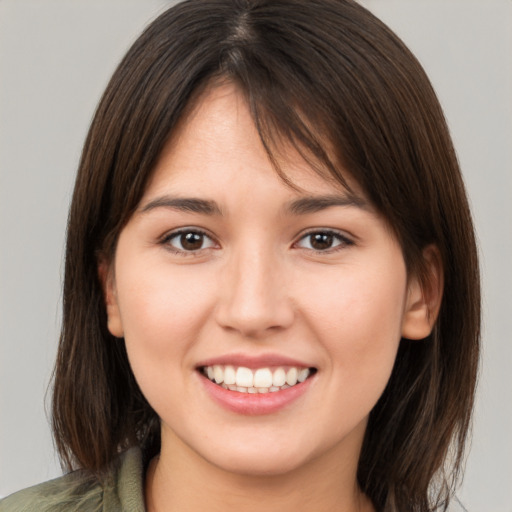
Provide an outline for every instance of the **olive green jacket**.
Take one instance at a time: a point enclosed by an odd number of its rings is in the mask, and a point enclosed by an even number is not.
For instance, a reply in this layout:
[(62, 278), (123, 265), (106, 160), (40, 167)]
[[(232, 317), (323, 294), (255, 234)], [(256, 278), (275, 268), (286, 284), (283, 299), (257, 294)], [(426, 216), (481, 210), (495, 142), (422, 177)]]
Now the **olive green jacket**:
[(141, 450), (137, 448), (131, 448), (122, 454), (116, 467), (101, 482), (84, 471), (76, 471), (56, 479), (18, 492), (0, 501), (0, 512), (144, 512), (143, 481), (143, 467)]

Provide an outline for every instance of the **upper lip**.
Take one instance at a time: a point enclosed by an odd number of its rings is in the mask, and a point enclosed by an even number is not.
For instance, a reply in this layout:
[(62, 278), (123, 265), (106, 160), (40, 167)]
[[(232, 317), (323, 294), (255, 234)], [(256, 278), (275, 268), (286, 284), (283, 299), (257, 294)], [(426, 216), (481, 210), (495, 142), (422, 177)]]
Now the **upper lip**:
[(312, 368), (312, 365), (300, 360), (277, 354), (270, 354), (253, 355), (238, 353), (234, 353), (206, 359), (198, 363), (197, 366), (199, 368), (217, 365), (229, 365), (237, 367), (246, 367), (252, 369), (274, 366), (291, 366), (301, 368)]

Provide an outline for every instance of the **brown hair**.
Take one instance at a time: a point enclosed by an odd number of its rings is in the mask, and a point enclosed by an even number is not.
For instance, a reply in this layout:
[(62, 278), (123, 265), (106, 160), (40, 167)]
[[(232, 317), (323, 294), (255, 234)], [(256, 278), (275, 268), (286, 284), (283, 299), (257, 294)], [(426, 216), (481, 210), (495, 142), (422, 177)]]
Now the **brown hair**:
[(435, 243), (443, 263), (445, 287), (439, 316), (429, 339), (415, 342), (403, 338), (389, 384), (370, 416), (358, 470), (359, 484), (380, 511), (428, 511), (437, 505), (446, 506), (460, 469), (473, 405), (479, 349), (480, 303), (477, 254), (471, 217), (458, 164), (441, 108), (420, 64), (397, 37), (367, 10), (350, 0), (190, 0), (174, 6), (153, 22), (133, 45), (114, 74), (97, 109), (82, 154), (69, 218), (65, 268), (63, 325), (55, 373), (53, 421), (56, 444), (66, 467), (80, 466), (100, 474), (125, 447), (139, 444), (149, 455), (159, 450), (159, 420), (138, 388), (128, 362), (123, 342), (112, 337), (107, 330), (105, 308), (97, 270), (99, 255), (112, 259), (119, 234), (138, 204), (159, 154), (192, 97), (218, 77), (235, 82), (246, 97), (263, 142), (274, 162), (280, 139), (291, 141), (322, 172), (344, 183), (340, 168), (346, 168), (395, 231), (402, 247), (408, 270), (424, 277), (423, 248)]

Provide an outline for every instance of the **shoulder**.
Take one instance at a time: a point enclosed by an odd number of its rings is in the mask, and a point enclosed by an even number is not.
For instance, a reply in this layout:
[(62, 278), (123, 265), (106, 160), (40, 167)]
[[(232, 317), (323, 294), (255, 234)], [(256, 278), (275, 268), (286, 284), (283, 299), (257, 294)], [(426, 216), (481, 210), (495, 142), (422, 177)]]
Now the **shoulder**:
[(108, 473), (104, 479), (100, 480), (90, 473), (82, 470), (73, 472), (56, 479), (17, 492), (0, 501), (0, 512), (91, 512), (102, 511), (106, 512), (119, 511), (144, 512), (143, 485), (143, 473), (142, 456), (138, 448), (133, 448), (121, 454), (114, 468)]
[(92, 476), (82, 471), (77, 471), (58, 478), (23, 490), (9, 496), (0, 502), (0, 512), (39, 512), (67, 510), (85, 511), (101, 509), (100, 505), (103, 497), (102, 484)]

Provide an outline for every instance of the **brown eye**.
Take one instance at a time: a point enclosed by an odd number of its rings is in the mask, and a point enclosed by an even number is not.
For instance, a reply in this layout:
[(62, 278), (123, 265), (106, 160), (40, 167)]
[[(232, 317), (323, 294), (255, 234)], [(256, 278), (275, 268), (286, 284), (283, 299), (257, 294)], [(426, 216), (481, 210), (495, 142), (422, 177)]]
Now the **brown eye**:
[(183, 249), (192, 251), (202, 248), (204, 235), (197, 233), (191, 232), (189, 233), (185, 233), (180, 236), (180, 242)]
[(215, 245), (212, 239), (202, 232), (193, 230), (188, 230), (172, 234), (164, 239), (164, 243), (169, 245), (174, 250), (179, 253), (194, 252), (213, 247)]
[(317, 232), (312, 232), (302, 237), (297, 244), (298, 247), (320, 252), (327, 252), (330, 250), (340, 249), (350, 245), (354, 245), (352, 241), (340, 233), (328, 231), (315, 231)]
[(312, 248), (318, 250), (325, 250), (331, 248), (333, 244), (334, 238), (333, 234), (325, 233), (316, 233), (310, 236), (310, 243)]

